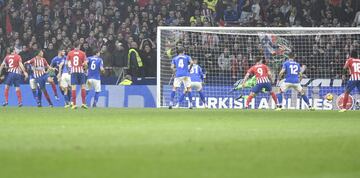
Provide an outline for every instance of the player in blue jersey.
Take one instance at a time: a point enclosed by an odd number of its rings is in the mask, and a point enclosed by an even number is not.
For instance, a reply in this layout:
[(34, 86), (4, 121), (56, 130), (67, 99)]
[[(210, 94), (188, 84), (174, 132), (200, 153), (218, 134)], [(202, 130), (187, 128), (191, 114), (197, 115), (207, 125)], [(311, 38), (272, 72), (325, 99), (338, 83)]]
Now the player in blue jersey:
[(198, 62), (198, 60), (197, 59), (193, 59), (193, 65), (190, 71), (191, 87), (192, 88), (196, 90), (199, 94), (200, 98), (203, 103), (205, 108), (207, 108), (207, 105), (205, 100), (205, 96), (202, 90), (203, 89), (203, 85), (202, 87), (203, 82), (206, 77), (206, 76), (202, 68), (197, 64)]
[[(177, 52), (179, 54), (172, 59), (171, 68), (174, 72), (175, 76), (173, 84), (173, 89), (171, 93), (171, 99), (169, 105), (169, 110), (170, 108), (171, 110), (174, 105), (174, 99), (176, 94), (176, 90), (183, 84), (185, 89), (184, 94), (185, 92), (184, 97), (187, 93), (190, 103), (189, 108), (192, 109), (192, 101), (191, 86), (191, 82), (189, 70), (191, 70), (193, 63), (191, 57), (187, 55), (185, 55), (185, 51), (184, 47), (180, 46), (177, 49)], [(181, 99), (182, 98), (178, 99), (181, 100)]]
[[(60, 98), (58, 98), (56, 86), (53, 79), (56, 76), (55, 71), (56, 69), (57, 71), (59, 71), (59, 67), (63, 59), (66, 59), (65, 52), (66, 51), (60, 48), (58, 51), (58, 55), (53, 58), (50, 65), (51, 67), (51, 68), (55, 69), (55, 70), (50, 70), (49, 73), (49, 77), (48, 82), (50, 83), (55, 94), (55, 99), (57, 100)], [(60, 86), (60, 90), (63, 95), (64, 95), (63, 90), (62, 91)], [(60, 81), (59, 79), (58, 77), (58, 81)]]
[(313, 110), (312, 106), (311, 106), (308, 98), (305, 94), (305, 92), (300, 83), (302, 74), (301, 71), (301, 67), (299, 63), (298, 63), (294, 60), (295, 56), (294, 53), (289, 53), (288, 58), (288, 60), (284, 62), (281, 70), (279, 74), (279, 76), (280, 80), (285, 74), (285, 79), (281, 82), (280, 83), (280, 91), (277, 95), (278, 101), (278, 108), (282, 108), (283, 93), (287, 91), (286, 90), (290, 88), (294, 89), (300, 93), (302, 98), (305, 102), (310, 110)]
[(60, 88), (63, 94), (65, 102), (65, 108), (69, 108), (71, 106), (70, 104), (71, 96), (71, 92), (69, 92), (71, 89), (71, 78), (69, 68), (66, 61), (65, 51), (61, 49), (61, 53), (64, 54), (59, 64), (58, 65), (59, 67), (58, 72), (59, 70), (57, 77), (59, 82)]
[(42, 99), (42, 94), (40, 88), (38, 86), (34, 77), (34, 74), (32, 65), (28, 63), (29, 64), (25, 64), (25, 69), (27, 70), (29, 78), (29, 84), (32, 91), (33, 96), (38, 105), (39, 108), (40, 106), (39, 104), (41, 103), (38, 101)]
[(94, 56), (88, 57), (88, 76), (86, 84), (86, 93), (88, 93), (90, 89), (94, 88), (95, 92), (94, 101), (92, 107), (96, 107), (97, 105), (98, 100), (100, 92), (101, 92), (101, 81), (100, 74), (105, 72), (103, 65), (103, 61), (101, 57), (100, 59), (100, 50), (98, 50), (98, 51)]

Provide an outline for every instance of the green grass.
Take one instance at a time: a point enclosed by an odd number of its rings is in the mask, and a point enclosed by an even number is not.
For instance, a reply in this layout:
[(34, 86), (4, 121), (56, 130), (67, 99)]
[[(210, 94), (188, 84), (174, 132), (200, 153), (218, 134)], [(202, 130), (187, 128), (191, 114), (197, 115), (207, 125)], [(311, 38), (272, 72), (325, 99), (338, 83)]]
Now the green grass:
[(72, 111), (59, 108), (0, 108), (0, 178), (140, 178), (300, 178), (360, 178), (360, 112), (338, 113), (334, 111), (284, 111), (280, 112), (268, 111), (214, 110), (193, 110), (180, 109), (176, 110), (154, 109), (111, 109), (81, 110)]

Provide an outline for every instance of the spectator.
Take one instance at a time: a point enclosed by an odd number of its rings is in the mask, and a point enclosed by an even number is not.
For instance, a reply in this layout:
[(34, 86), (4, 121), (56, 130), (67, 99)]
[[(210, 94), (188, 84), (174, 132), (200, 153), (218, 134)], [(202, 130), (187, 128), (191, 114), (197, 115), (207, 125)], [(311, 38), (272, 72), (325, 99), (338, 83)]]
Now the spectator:
[(223, 50), (223, 51), (218, 58), (218, 65), (220, 70), (225, 73), (225, 72), (230, 70), (231, 68), (231, 63), (232, 55), (231, 57), (229, 49), (225, 47)]
[(128, 64), (129, 74), (133, 77), (144, 77), (144, 68), (143, 61), (140, 56), (137, 43), (134, 41), (133, 40), (130, 44), (130, 48), (128, 54)]
[(157, 65), (155, 64), (157, 63), (156, 56), (157, 58), (156, 53), (150, 45), (149, 43), (144, 42), (144, 40), (143, 40), (141, 45), (140, 46), (141, 52), (141, 57), (143, 61), (145, 68), (145, 75), (151, 77), (156, 77), (156, 69)]
[(114, 71), (116, 75), (120, 75), (120, 68), (127, 67), (127, 52), (125, 48), (123, 43), (119, 41), (116, 41), (115, 44), (115, 48), (112, 56), (113, 60), (113, 66), (115, 67)]
[(51, 43), (49, 43), (48, 48), (45, 50), (44, 57), (47, 61), (49, 65), (50, 64), (52, 59), (59, 53), (56, 52), (58, 51), (54, 49), (54, 45)]

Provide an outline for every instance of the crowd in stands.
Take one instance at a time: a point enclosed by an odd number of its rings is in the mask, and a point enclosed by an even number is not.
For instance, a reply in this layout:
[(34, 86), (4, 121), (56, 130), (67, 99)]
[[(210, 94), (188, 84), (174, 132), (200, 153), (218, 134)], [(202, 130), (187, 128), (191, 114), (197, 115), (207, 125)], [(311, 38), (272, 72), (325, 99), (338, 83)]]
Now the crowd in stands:
[[(6, 0), (0, 0), (0, 61), (7, 53), (7, 47), (14, 46), (25, 62), (33, 57), (36, 50), (43, 49), (48, 62), (56, 55), (59, 48), (69, 50), (74, 42), (78, 41), (82, 44), (82, 48), (88, 56), (92, 55), (94, 50), (101, 49), (101, 57), (103, 58), (105, 67), (109, 69), (107, 75), (117, 75), (119, 68), (138, 64), (129, 62), (129, 51), (132, 47), (139, 51), (144, 68), (139, 76), (156, 76), (156, 31), (158, 26), (232, 26), (287, 27), (355, 27), (360, 26), (360, 1), (356, 0), (120, 0)], [(226, 57), (236, 46), (228, 47), (224, 45), (210, 44), (203, 42), (207, 49), (214, 45), (217, 52), (212, 52), (216, 59), (222, 56)], [(214, 65), (222, 70), (225, 66), (217, 61)], [(345, 46), (340, 46), (338, 53), (343, 55)], [(196, 46), (190, 43), (189, 50), (205, 46)], [(307, 61), (309, 69), (316, 66), (311, 66), (314, 61)], [(232, 66), (233, 75), (240, 71)], [(358, 46), (358, 41), (350, 41), (354, 46)], [(235, 60), (228, 63), (236, 64)]]

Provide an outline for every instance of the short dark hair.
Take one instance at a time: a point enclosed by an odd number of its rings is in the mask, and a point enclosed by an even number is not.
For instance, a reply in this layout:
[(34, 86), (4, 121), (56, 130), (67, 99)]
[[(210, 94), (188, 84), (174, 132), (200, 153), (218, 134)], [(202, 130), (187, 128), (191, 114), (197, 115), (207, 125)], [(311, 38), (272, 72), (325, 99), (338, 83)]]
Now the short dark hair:
[(185, 48), (182, 46), (178, 46), (177, 49), (177, 53), (179, 54), (185, 52)]
[(16, 50), (15, 49), (14, 47), (9, 47), (9, 52), (12, 53)]
[(352, 50), (350, 54), (350, 57), (355, 58), (359, 57), (358, 56), (358, 54), (356, 50)]
[(266, 61), (264, 57), (260, 56), (256, 56), (255, 59), (256, 62), (259, 62), (263, 64), (266, 64)]
[(79, 41), (75, 41), (73, 44), (73, 48), (80, 48), (80, 42)]
[(288, 58), (292, 58), (291, 59), (295, 58), (295, 54), (293, 52), (289, 52), (288, 54)]

